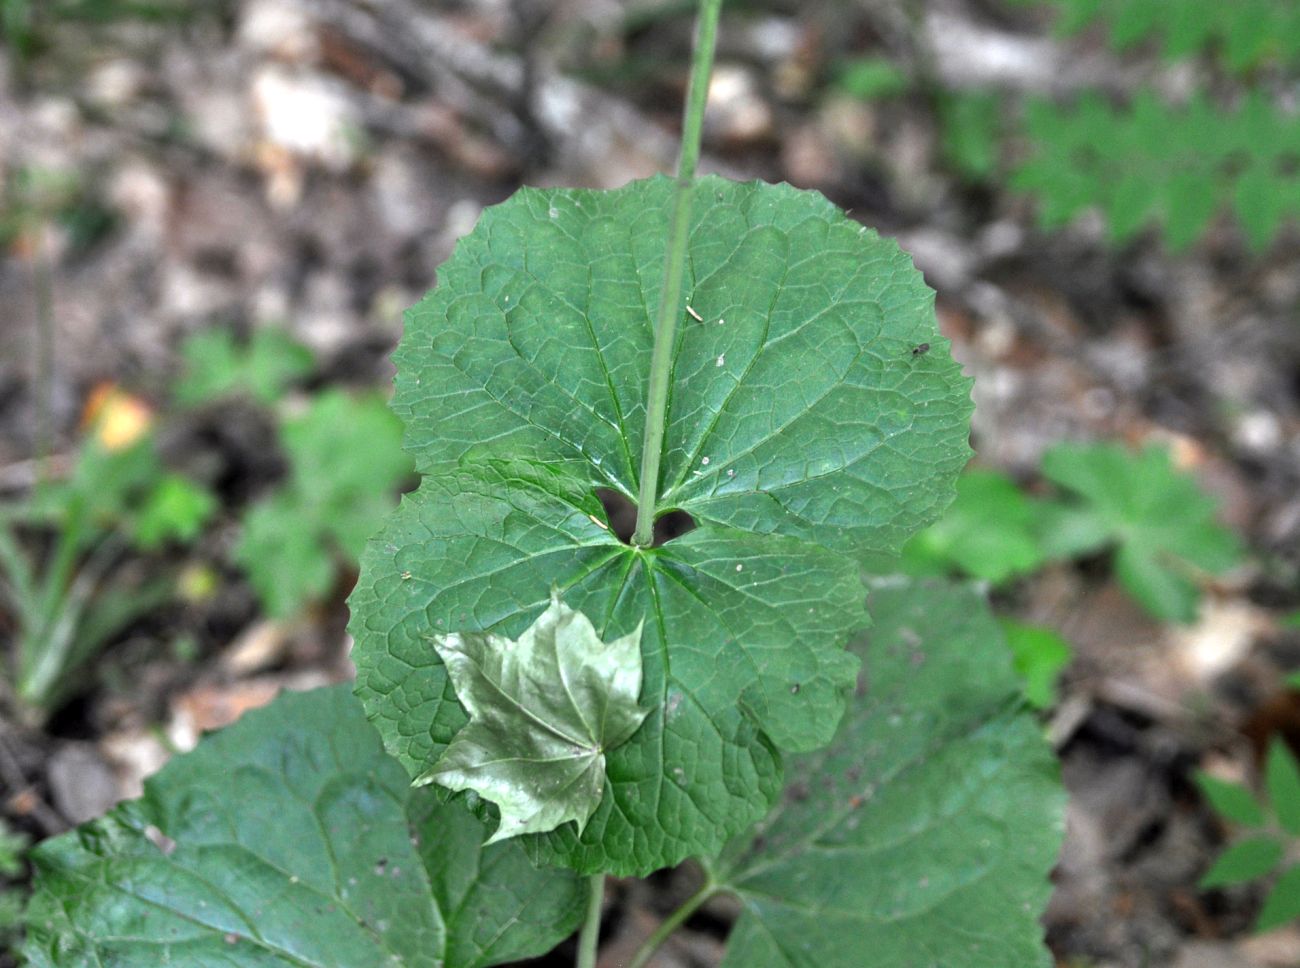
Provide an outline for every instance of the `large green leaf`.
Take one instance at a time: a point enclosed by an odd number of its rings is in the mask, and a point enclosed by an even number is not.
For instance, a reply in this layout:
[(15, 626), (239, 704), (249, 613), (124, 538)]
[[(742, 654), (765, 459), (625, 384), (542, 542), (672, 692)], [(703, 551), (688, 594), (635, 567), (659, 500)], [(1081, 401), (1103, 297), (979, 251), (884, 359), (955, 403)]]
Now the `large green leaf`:
[(631, 634), (607, 643), (601, 641), (589, 619), (554, 596), (551, 604), (517, 641), (487, 633), (450, 633), (434, 637), (434, 644), (472, 721), (457, 733), (444, 755), (418, 781), (434, 782), (453, 790), (472, 790), (499, 806), (501, 824), (490, 842), (532, 832), (546, 832), (572, 820), (581, 830), (602, 799), (605, 782), (605, 753), (627, 741), (648, 714), (637, 705), (641, 684), (640, 626)]
[(72, 832), (42, 844), (32, 855), (37, 876), (24, 953), (35, 966), (272, 966), (466, 968), (498, 964), (545, 952), (574, 929), (581, 916), (585, 892), (575, 874), (534, 868), (516, 844), (482, 845), (487, 830), (463, 805), (439, 803), (432, 791), (411, 791), (406, 775), (383, 751), (379, 739), (345, 686), (283, 696), (175, 760), (146, 785), (145, 795)]
[(732, 845), (713, 876), (740, 898), (744, 910), (731, 936), (723, 966), (753, 968), (1001, 968), (1051, 965), (1038, 921), (1051, 889), (1047, 879), (1063, 835), (1063, 797), (1054, 760), (1033, 715), (1019, 707), (1019, 685), (995, 621), (975, 591), (931, 582), (882, 585), (870, 597), (875, 627), (856, 649), (865, 661), (860, 696), (850, 708), (830, 748), (792, 761), (783, 801), (752, 835)]
[(640, 874), (719, 847), (766, 812), (779, 786), (779, 750), (808, 750), (829, 741), (858, 667), (842, 647), (867, 622), (855, 560), (893, 550), (951, 501), (955, 474), (968, 456), (969, 388), (936, 332), (931, 293), (905, 255), (816, 195), (790, 187), (701, 179), (695, 190), (682, 320), (675, 350), (657, 514), (684, 509), (701, 526), (655, 550), (630, 548), (608, 531), (596, 488), (637, 495), (654, 313), (661, 283), (671, 180), (656, 178), (610, 192), (526, 189), (486, 214), (440, 272), (439, 287), (407, 315), (393, 406), (406, 423), (406, 446), (425, 478), (367, 550), (352, 605), (359, 693), (387, 743), (413, 776), (430, 769), (465, 719), (430, 639), (440, 633), (489, 631), (514, 639), (539, 615), (555, 586), (607, 642), (644, 625), (642, 705), (652, 711), (637, 735), (608, 756), (606, 796), (580, 836), (572, 824), (531, 842), (536, 856), (588, 869)]

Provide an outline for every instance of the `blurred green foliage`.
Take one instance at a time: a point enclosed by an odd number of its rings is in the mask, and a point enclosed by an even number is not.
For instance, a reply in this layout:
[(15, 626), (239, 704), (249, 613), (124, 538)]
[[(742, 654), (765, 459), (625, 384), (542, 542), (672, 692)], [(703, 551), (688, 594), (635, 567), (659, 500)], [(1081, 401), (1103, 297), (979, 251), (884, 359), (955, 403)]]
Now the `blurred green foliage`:
[(246, 343), (241, 344), (230, 329), (222, 327), (200, 330), (187, 339), (182, 348), (183, 376), (176, 382), (175, 395), (181, 405), (192, 406), (236, 396), (246, 396), (264, 405), (271, 405), (280, 400), (288, 388), (312, 371), (314, 362), (311, 352), (278, 327), (260, 327), (254, 330)]
[(1060, 497), (1032, 498), (1005, 476), (994, 471), (971, 469), (959, 480), (957, 498), (944, 517), (912, 539), (904, 548), (900, 566), (911, 575), (932, 575), (950, 572), (978, 578), (1000, 585), (1029, 573), (1049, 562), (1114, 550), (1116, 576), (1131, 596), (1151, 615), (1164, 621), (1189, 622), (1195, 619), (1203, 576), (1220, 575), (1239, 564), (1243, 553), (1235, 534), (1216, 522), (1216, 503), (1202, 492), (1193, 479), (1173, 467), (1167, 449), (1153, 446), (1136, 453), (1118, 444), (1058, 444), (1044, 456), (1041, 474), (1061, 491)]
[(1197, 776), (1197, 783), (1210, 805), (1225, 819), (1250, 830), (1251, 834), (1234, 842), (1222, 852), (1199, 882), (1204, 890), (1243, 883), (1267, 876), (1280, 868), (1256, 920), (1255, 929), (1262, 932), (1277, 928), (1300, 916), (1300, 864), (1295, 863), (1295, 852), (1300, 834), (1300, 767), (1293, 753), (1281, 739), (1274, 739), (1269, 747), (1265, 764), (1263, 795), (1258, 796), (1246, 787), (1202, 773)]
[(1056, 27), (1061, 34), (1074, 34), (1097, 23), (1106, 26), (1111, 44), (1121, 51), (1147, 41), (1158, 41), (1163, 56), (1173, 61), (1212, 49), (1232, 72), (1243, 73), (1268, 62), (1300, 63), (1300, 6), (1292, 0), (1238, 0), (1229, 4), (1219, 0), (1033, 0), (1016, 0), (1019, 4), (1050, 5), (1061, 11)]
[(1181, 252), (1199, 240), (1218, 217), (1231, 214), (1252, 251), (1266, 251), (1287, 222), (1300, 220), (1300, 118), (1293, 100), (1276, 96), (1276, 85), (1249, 71), (1268, 66), (1282, 73), (1300, 67), (1300, 5), (1291, 0), (1246, 0), (1238, 5), (1198, 0), (1016, 0), (1022, 4), (1053, 5), (1062, 9), (1061, 33), (1073, 33), (1093, 23), (1109, 23), (1111, 40), (1122, 49), (1158, 36), (1168, 57), (1213, 51), (1240, 78), (1233, 84), (1216, 84), (1213, 98), (1203, 89), (1174, 104), (1150, 88), (1140, 88), (1120, 102), (1099, 91), (1083, 91), (1066, 104), (1044, 98), (1021, 99), (994, 90), (946, 90), (934, 76), (909, 77), (886, 57), (870, 56), (848, 62), (833, 76), (836, 89), (869, 101), (916, 91), (929, 100), (937, 122), (943, 162), (963, 179), (976, 184), (1003, 182), (1035, 199), (1041, 226), (1058, 230), (1086, 211), (1097, 210), (1105, 217), (1112, 244), (1123, 245), (1145, 230), (1157, 228), (1171, 252)]
[(378, 394), (355, 396), (332, 389), (315, 398), (304, 413), (286, 419), (282, 429), (283, 444), (291, 465), (287, 480), (273, 495), (251, 507), (243, 519), (243, 534), (235, 554), (269, 614), (286, 618), (330, 590), (340, 558), (353, 566), (368, 539), (391, 509), (398, 486), (412, 473), (412, 464), (401, 448), (402, 426)]
[(1024, 682), (1025, 697), (1030, 704), (1040, 710), (1053, 708), (1058, 700), (1058, 679), (1073, 657), (1073, 647), (1054, 629), (1003, 618), (1001, 623), (1006, 640), (1012, 654), (1014, 667)]
[(195, 483), (165, 472), (157, 456), (152, 435), (144, 431), (138, 438), (120, 446), (108, 446), (93, 433), (82, 443), (68, 478), (40, 484), (29, 498), (0, 508), (0, 595), (16, 625), (13, 679), (15, 696), (30, 718), (41, 718), (72, 688), (74, 673), (134, 621), (172, 597), (172, 582), (119, 568), (128, 549), (156, 550), (167, 543), (192, 541), (216, 507), (216, 499)]
[(41, 49), (48, 31), (60, 22), (75, 21), (95, 23), (107, 23), (126, 19), (167, 20), (185, 16), (194, 8), (193, 0), (0, 0), (0, 31), (16, 63), (20, 67)]
[(1032, 501), (1005, 475), (991, 470), (970, 469), (958, 480), (956, 500), (940, 520), (914, 537), (903, 549), (903, 567), (911, 574), (921, 576), (941, 575), (953, 571), (999, 584), (1036, 570), (1048, 559), (1041, 547), (1042, 509)]
[(875, 100), (894, 96), (906, 92), (911, 86), (910, 80), (902, 70), (887, 58), (879, 57), (863, 57), (844, 62), (834, 73), (834, 87), (844, 93), (863, 100)]
[(7, 882), (20, 878), (25, 869), (25, 858), (30, 845), (30, 838), (25, 834), (14, 830), (7, 821), (0, 817), (0, 953), (14, 947), (20, 934), (27, 900), (27, 891), (13, 886)]
[(1031, 102), (1026, 109), (1025, 133), (1032, 147), (1013, 175), (1012, 185), (1039, 198), (1039, 218), (1048, 228), (1063, 225), (1087, 208), (1098, 207), (1106, 217), (1112, 242), (1123, 243), (1152, 222), (1160, 224), (1170, 249), (1182, 250), (1198, 239), (1218, 212), (1232, 210), (1253, 249), (1267, 248), (1286, 218), (1300, 216), (1300, 117), (1280, 109), (1263, 92), (1250, 95), (1235, 110), (1225, 110), (1198, 96), (1181, 108), (1170, 108), (1151, 91), (1143, 91), (1125, 108), (1117, 108), (1098, 95), (1085, 95), (1070, 110), (1046, 101)]
[(0, 207), (0, 247), (7, 248), (45, 224), (56, 224), (66, 233), (72, 253), (82, 252), (107, 235), (116, 223), (117, 215), (103, 203), (83, 174), (76, 171), (34, 166), (21, 166), (6, 170)]
[(1064, 444), (1056, 446), (1043, 457), (1042, 474), (1072, 497), (1054, 509), (1044, 535), (1044, 549), (1050, 557), (1071, 557), (1113, 547), (1116, 576), (1128, 592), (1150, 615), (1166, 621), (1189, 622), (1195, 618), (1200, 595), (1198, 580), (1202, 575), (1221, 575), (1239, 564), (1243, 553), (1234, 533), (1216, 522), (1217, 503), (1202, 492), (1193, 479), (1175, 469), (1166, 448), (1150, 446), (1137, 454), (1118, 444)]

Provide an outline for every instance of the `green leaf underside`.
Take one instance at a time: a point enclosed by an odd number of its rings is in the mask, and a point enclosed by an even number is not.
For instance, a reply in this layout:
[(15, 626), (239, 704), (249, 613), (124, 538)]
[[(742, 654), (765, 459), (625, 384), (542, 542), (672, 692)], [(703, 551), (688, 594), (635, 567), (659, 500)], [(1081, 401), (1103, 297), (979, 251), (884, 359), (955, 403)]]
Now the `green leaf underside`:
[(784, 800), (751, 836), (730, 846), (716, 875), (742, 902), (743, 912), (729, 939), (724, 968), (861, 968), (1007, 968), (1051, 965), (1038, 921), (1051, 889), (1046, 878), (1062, 841), (1064, 800), (1054, 760), (1031, 713), (1018, 710), (1019, 686), (994, 619), (975, 591), (934, 582), (881, 585), (869, 599), (875, 627), (855, 649), (863, 657), (862, 696), (851, 706), (829, 748), (791, 761)]
[(670, 180), (658, 177), (611, 192), (527, 189), (487, 212), (440, 271), (439, 287), (407, 315), (393, 407), (407, 424), (406, 445), (424, 479), (362, 556), (362, 575), (351, 601), (359, 693), (392, 752), (417, 776), (431, 767), (466, 719), (429, 637), (455, 631), (518, 637), (545, 606), (552, 586), (609, 641), (644, 625), (642, 706), (652, 711), (631, 741), (608, 754), (606, 796), (580, 836), (572, 825), (529, 841), (535, 857), (588, 870), (636, 875), (716, 850), (765, 812), (780, 785), (779, 750), (809, 750), (830, 739), (858, 665), (841, 647), (867, 621), (854, 556), (891, 551), (951, 501), (954, 477), (968, 455), (969, 388), (936, 332), (931, 293), (897, 246), (850, 221), (819, 195), (779, 186), (701, 179), (697, 185), (683, 311), (674, 365), (658, 508), (686, 510), (700, 527), (656, 550), (630, 549), (607, 530), (595, 487), (637, 495), (653, 312), (661, 280)]
[(499, 807), (500, 825), (488, 843), (528, 833), (546, 832), (573, 820), (580, 832), (600, 802), (605, 784), (605, 751), (627, 742), (648, 713), (637, 705), (641, 684), (641, 628), (609, 643), (601, 641), (590, 621), (554, 596), (550, 605), (517, 641), (488, 633), (453, 633), (433, 637), (434, 645), (471, 720), (455, 736), (443, 756), (417, 782), (433, 782), (456, 791), (472, 790)]
[(121, 805), (108, 815), (40, 846), (33, 854), (36, 880), (24, 953), (34, 966), (271, 966), (462, 968), (500, 964), (545, 952), (573, 931), (581, 917), (585, 895), (580, 880), (569, 871), (535, 869), (517, 845), (481, 846), (487, 830), (463, 805), (440, 803), (433, 791), (411, 790), (405, 772), (389, 757), (345, 686), (280, 697), (171, 763), (147, 784), (144, 798)]

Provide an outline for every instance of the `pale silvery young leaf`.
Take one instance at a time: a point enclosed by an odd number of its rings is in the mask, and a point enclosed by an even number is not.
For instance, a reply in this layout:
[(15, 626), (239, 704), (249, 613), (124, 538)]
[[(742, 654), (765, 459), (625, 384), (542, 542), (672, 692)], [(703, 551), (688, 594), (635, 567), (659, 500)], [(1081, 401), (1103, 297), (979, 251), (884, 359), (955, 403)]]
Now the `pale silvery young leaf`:
[(996, 623), (975, 591), (938, 582), (905, 582), (878, 587), (869, 599), (875, 626), (854, 648), (865, 661), (860, 691), (829, 748), (789, 761), (785, 798), (752, 834), (732, 845), (714, 873), (717, 881), (740, 897), (743, 912), (730, 937), (724, 968), (1009, 968), (1051, 965), (1038, 920), (1051, 890), (1047, 877), (1062, 840), (1064, 800), (1053, 757), (1034, 716), (1019, 703), (1020, 687)]
[(642, 679), (640, 640), (643, 627), (605, 644), (587, 617), (566, 606), (554, 592), (550, 605), (517, 641), (491, 633), (451, 633), (433, 636), (432, 643), (445, 664), (459, 700), (471, 717), (434, 766), (416, 781), (434, 782), (453, 790), (472, 790), (499, 807), (500, 825), (488, 843), (527, 833), (546, 832), (572, 820), (580, 833), (602, 798), (605, 782), (606, 751), (626, 743), (649, 713), (637, 705)]
[(424, 478), (368, 548), (351, 602), (359, 694), (391, 750), (415, 777), (434, 765), (466, 718), (430, 637), (455, 631), (518, 637), (544, 609), (555, 586), (607, 642), (644, 626), (642, 705), (651, 712), (631, 740), (608, 754), (606, 794), (581, 834), (572, 823), (525, 840), (535, 858), (588, 870), (640, 875), (695, 854), (710, 854), (765, 814), (779, 788), (780, 751), (812, 750), (832, 737), (859, 664), (842, 647), (867, 621), (857, 562), (871, 553), (889, 553), (946, 507), (968, 452), (969, 389), (936, 329), (932, 294), (905, 254), (812, 192), (703, 177), (695, 187), (684, 296), (673, 367), (656, 516), (674, 508), (691, 514), (699, 528), (656, 549), (632, 549), (608, 531), (596, 488), (637, 496), (649, 368), (672, 181), (658, 177), (610, 192), (528, 188), (489, 210), (439, 271), (439, 286), (406, 316), (393, 407), (406, 424), (405, 445)]
[(29, 910), (25, 956), (37, 968), (111, 964), (123, 968), (153, 968), (157, 965), (322, 968), (483, 968), (543, 953), (575, 929), (584, 909), (585, 891), (579, 877), (564, 870), (534, 868), (517, 844), (482, 845), (487, 828), (460, 803), (442, 803), (433, 790), (411, 790), (405, 771), (383, 752), (379, 738), (345, 686), (280, 697), (172, 761), (146, 784), (145, 795), (70, 833), (45, 842), (34, 851), (35, 891)]

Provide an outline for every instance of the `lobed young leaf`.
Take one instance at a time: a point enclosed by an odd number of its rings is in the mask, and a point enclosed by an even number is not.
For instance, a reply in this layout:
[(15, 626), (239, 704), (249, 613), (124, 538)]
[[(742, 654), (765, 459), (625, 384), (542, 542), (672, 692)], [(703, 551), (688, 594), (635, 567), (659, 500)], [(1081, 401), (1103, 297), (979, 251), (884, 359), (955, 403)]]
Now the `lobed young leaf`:
[(893, 551), (952, 500), (953, 479), (968, 455), (969, 388), (936, 332), (931, 294), (905, 255), (812, 192), (709, 178), (697, 181), (655, 517), (669, 510), (686, 511), (700, 527), (656, 549), (630, 548), (610, 532), (595, 491), (602, 487), (636, 500), (655, 309), (661, 284), (671, 180), (657, 177), (610, 192), (526, 189), (486, 214), (440, 271), (439, 286), (407, 315), (393, 407), (406, 423), (406, 447), (425, 479), (367, 549), (352, 607), (359, 694), (390, 748), (414, 777), (433, 766), (467, 719), (430, 639), (451, 632), (489, 632), (514, 639), (539, 615), (556, 587), (566, 604), (588, 616), (604, 642), (627, 635), (644, 622), (642, 706), (651, 710), (640, 731), (608, 756), (605, 797), (580, 835), (572, 824), (529, 840), (533, 856), (591, 871), (639, 874), (717, 849), (764, 813), (779, 789), (779, 750), (808, 750), (830, 740), (858, 666), (842, 647), (867, 622), (856, 560)]
[(1199, 489), (1194, 480), (1174, 468), (1167, 450), (1153, 446), (1135, 454), (1113, 444), (1058, 444), (1043, 457), (1043, 475), (1079, 499), (1079, 506), (1063, 513), (1077, 517), (1075, 523), (1059, 530), (1072, 541), (1081, 539), (1073, 550), (1092, 544), (1118, 544), (1115, 566), (1120, 582), (1149, 613), (1162, 620), (1188, 622), (1195, 617), (1200, 592), (1195, 580), (1197, 573), (1220, 574), (1234, 567), (1240, 559), (1240, 546), (1234, 534), (1216, 522), (1216, 503)]
[(974, 968), (1049, 966), (1038, 918), (1051, 891), (1046, 878), (1062, 840), (1064, 798), (1053, 757), (1032, 714), (1019, 704), (1020, 686), (995, 621), (977, 592), (935, 581), (878, 585), (869, 599), (875, 627), (853, 647), (864, 662), (860, 691), (828, 749), (792, 760), (783, 800), (752, 834), (733, 843), (713, 874), (715, 883), (739, 896), (743, 912), (728, 942), (724, 968), (857, 968), (867, 962), (875, 968), (953, 965)]
[(267, 611), (277, 617), (289, 617), (309, 601), (326, 595), (334, 579), (337, 554), (354, 561), (393, 504), (393, 493), (412, 468), (400, 445), (401, 428), (377, 395), (354, 397), (340, 391), (329, 391), (316, 397), (306, 411), (285, 421), (282, 440), (291, 465), (288, 479), (280, 490), (252, 507), (243, 518), (243, 532), (235, 554)]
[(1005, 475), (993, 470), (968, 470), (958, 479), (956, 500), (938, 521), (915, 536), (903, 547), (902, 564), (907, 573), (919, 575), (942, 575), (951, 569), (998, 584), (1033, 571), (1046, 561), (1041, 538), (1045, 513), (1041, 506), (1033, 502)]
[(406, 968), (479, 968), (544, 953), (570, 933), (581, 919), (586, 894), (578, 877), (566, 871), (535, 869), (515, 843), (484, 847), (485, 826), (460, 804), (441, 803), (430, 790), (412, 791), (404, 771), (384, 753), (379, 739), (345, 686), (280, 697), (171, 763), (146, 784), (145, 795), (70, 833), (42, 843), (32, 854), (36, 877), (23, 954), (35, 968), (96, 964), (148, 968), (163, 964), (340, 968), (391, 965)]
[(581, 831), (599, 803), (605, 786), (605, 754), (628, 740), (648, 714), (637, 705), (642, 676), (640, 646), (642, 629), (608, 643), (601, 641), (589, 619), (565, 605), (554, 593), (551, 604), (517, 641), (487, 633), (451, 633), (434, 637), (433, 643), (471, 720), (456, 735), (441, 759), (415, 782), (434, 782), (453, 790), (473, 790), (499, 807), (501, 825), (488, 843), (530, 832), (546, 832), (572, 820)]

